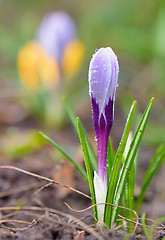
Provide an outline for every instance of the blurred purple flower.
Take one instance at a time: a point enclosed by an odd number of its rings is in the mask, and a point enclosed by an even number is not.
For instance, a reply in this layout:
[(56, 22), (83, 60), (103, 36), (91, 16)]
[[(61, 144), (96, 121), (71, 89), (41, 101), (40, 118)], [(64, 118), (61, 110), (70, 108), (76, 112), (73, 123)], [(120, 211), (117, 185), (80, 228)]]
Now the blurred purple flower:
[(42, 21), (36, 34), (36, 40), (43, 46), (46, 51), (58, 60), (59, 64), (61, 64), (62, 58), (63, 53), (66, 46), (66, 45), (77, 37), (76, 27), (74, 22), (72, 18), (66, 12), (62, 11), (58, 11), (45, 15), (45, 16)]
[(92, 111), (93, 123), (95, 130), (97, 139), (98, 153), (98, 175), (104, 185), (107, 186), (107, 147), (110, 131), (112, 127), (114, 116), (114, 109), (115, 93), (118, 79), (119, 67), (116, 55), (110, 47), (105, 48), (100, 48), (93, 56), (90, 63), (89, 70), (89, 93), (91, 98), (92, 106)]

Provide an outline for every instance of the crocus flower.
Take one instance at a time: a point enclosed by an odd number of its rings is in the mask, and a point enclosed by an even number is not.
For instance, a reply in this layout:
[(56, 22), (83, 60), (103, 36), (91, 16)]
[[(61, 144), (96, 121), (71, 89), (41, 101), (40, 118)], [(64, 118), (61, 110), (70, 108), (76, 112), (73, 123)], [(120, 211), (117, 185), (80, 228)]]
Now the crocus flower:
[(61, 64), (63, 53), (68, 43), (69, 43), (73, 40), (76, 39), (77, 35), (76, 27), (74, 22), (70, 15), (63, 11), (58, 11), (47, 14), (46, 14), (41, 23), (36, 34), (36, 39), (43, 47), (46, 51), (58, 60), (59, 64)]
[(75, 40), (71, 42), (66, 46), (66, 47), (63, 54), (62, 69), (63, 72), (65, 76), (71, 77), (75, 75), (79, 71), (80, 67), (81, 66), (84, 59), (85, 52), (85, 48), (83, 43), (79, 40)]
[[(75, 23), (68, 13), (61, 11), (56, 11), (45, 15), (38, 29), (35, 34), (34, 39), (23, 46), (18, 53), (17, 63), (19, 76), (21, 81), (25, 88), (31, 92), (36, 94), (36, 98), (39, 102), (44, 95), (44, 101), (42, 101), (45, 111), (39, 111), (36, 103), (36, 112), (40, 112), (39, 118), (43, 118), (50, 125), (60, 127), (64, 121), (64, 111), (60, 101), (61, 90), (66, 89), (69, 94), (69, 87), (70, 82), (80, 69), (84, 60), (85, 50), (84, 44), (77, 38), (77, 31)], [(52, 114), (52, 110), (55, 106), (58, 111), (58, 114)], [(49, 90), (56, 90), (55, 94)], [(45, 98), (50, 103), (46, 104)], [(35, 102), (34, 105), (32, 103), (32, 111), (34, 108)], [(64, 88), (61, 88), (63, 84)]]
[(57, 11), (45, 15), (37, 31), (36, 35), (36, 39), (39, 43), (51, 57), (55, 58), (57, 61), (62, 74), (66, 77), (72, 78), (79, 70), (82, 65), (84, 58), (85, 53), (85, 49), (84, 45), (77, 37), (77, 31), (76, 26), (74, 21), (69, 14), (63, 11)]
[[(110, 131), (112, 127), (114, 116), (114, 109), (115, 93), (118, 79), (119, 67), (116, 55), (110, 47), (106, 48), (100, 48), (93, 56), (90, 63), (89, 70), (89, 93), (91, 98), (92, 108), (92, 115), (94, 128), (96, 133), (98, 150), (98, 173), (99, 174), (95, 173), (94, 178), (95, 191), (96, 195), (96, 199), (97, 203), (105, 202), (107, 187), (107, 148)], [(103, 220), (104, 209), (104, 205), (100, 205), (102, 206), (98, 206), (98, 219)]]
[(51, 89), (51, 88), (56, 86), (59, 82), (60, 75), (57, 61), (46, 53), (42, 47), (37, 42), (33, 41), (32, 41), (30, 42), (29, 42), (21, 48), (18, 54), (18, 72), (20, 76), (21, 81), (25, 88), (31, 91), (37, 91), (41, 89)]

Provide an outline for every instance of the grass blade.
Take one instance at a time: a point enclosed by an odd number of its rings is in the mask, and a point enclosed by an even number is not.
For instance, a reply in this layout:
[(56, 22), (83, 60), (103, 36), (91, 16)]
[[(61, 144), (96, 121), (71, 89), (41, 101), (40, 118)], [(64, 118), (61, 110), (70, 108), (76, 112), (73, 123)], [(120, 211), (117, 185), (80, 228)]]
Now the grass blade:
[[(125, 186), (124, 195), (125, 207), (133, 210), (134, 208), (134, 194), (135, 176), (135, 160), (131, 168), (126, 181)], [(133, 137), (132, 132), (130, 131), (125, 148), (124, 152), (123, 161), (123, 165), (125, 160), (127, 157), (127, 153), (128, 155), (129, 150)], [(125, 217), (129, 219), (130, 219), (134, 217), (134, 213), (130, 212), (132, 211), (125, 210)], [(128, 229), (130, 233), (132, 233), (134, 225), (134, 223), (128, 221), (127, 226), (131, 228)], [(120, 209), (119, 210), (120, 212)]]
[(87, 175), (83, 167), (74, 161), (65, 151), (52, 140), (45, 134), (43, 132), (39, 132), (42, 137), (55, 148), (71, 163), (83, 177), (88, 183), (88, 180)]
[(109, 180), (112, 169), (113, 163), (114, 163), (115, 155), (112, 144), (110, 137), (109, 137), (108, 141), (107, 154), (107, 172), (108, 178)]
[(143, 213), (142, 216), (142, 224), (143, 230), (148, 240), (152, 240), (152, 236), (151, 238), (150, 235), (147, 229), (146, 222), (145, 221), (146, 213)]
[[(128, 137), (132, 123), (136, 107), (136, 101), (134, 101), (130, 109), (130, 110), (126, 123), (122, 138), (117, 151), (110, 177), (107, 192), (106, 202), (108, 203), (112, 203), (115, 190), (119, 175), (119, 171), (123, 155), (125, 147)], [(107, 226), (110, 227), (111, 223), (111, 215), (112, 207), (108, 205), (105, 205), (105, 209), (104, 220)]]
[[(91, 195), (92, 199), (92, 203), (93, 205), (96, 204), (95, 190), (94, 188), (93, 175), (93, 171), (92, 171), (90, 158), (88, 150), (86, 143), (86, 141), (84, 133), (83, 128), (82, 126), (79, 118), (77, 118), (77, 124), (79, 133), (79, 137), (83, 153), (84, 157), (85, 164), (88, 177), (88, 179)], [(97, 220), (97, 208), (95, 205), (93, 208), (94, 215)]]
[[(85, 130), (83, 126), (83, 128), (84, 135), (86, 142), (86, 143), (88, 150), (91, 161), (92, 166), (93, 170), (97, 171), (97, 157), (90, 142), (88, 138)], [(69, 104), (67, 100), (65, 99), (67, 98), (63, 98), (63, 102), (67, 113), (70, 120), (75, 131), (77, 136), (79, 137), (79, 135), (78, 130), (76, 117)]]
[(159, 169), (161, 165), (165, 159), (165, 147), (164, 145), (160, 145), (149, 165), (143, 180), (143, 184), (142, 185), (140, 194), (137, 199), (136, 202), (135, 206), (135, 210), (138, 211), (140, 207), (142, 202), (147, 189), (150, 184), (151, 181), (154, 176)]
[[(154, 221), (153, 225), (152, 225), (149, 233), (150, 237), (151, 240), (154, 239), (155, 239), (155, 235), (154, 232), (156, 231), (157, 233), (158, 228), (157, 230), (157, 225), (161, 226), (160, 225), (160, 223), (161, 223), (165, 222), (165, 216), (161, 217), (155, 221)], [(160, 240), (161, 239), (163, 240), (164, 239), (165, 239), (164, 236), (165, 235), (163, 234), (162, 233), (163, 237), (162, 235), (163, 238), (161, 238), (161, 237), (160, 235)], [(164, 233), (164, 230), (163, 232)]]
[[(113, 204), (118, 205), (121, 201), (123, 194), (125, 185), (124, 187), (124, 185), (128, 176), (128, 174), (131, 168), (135, 158), (138, 148), (140, 143), (146, 126), (149, 116), (152, 106), (154, 98), (152, 98), (149, 103), (143, 115), (139, 125), (137, 129), (135, 134), (125, 161), (122, 167), (118, 182), (117, 183), (115, 194), (113, 200)], [(111, 225), (116, 221), (117, 215), (117, 211), (118, 211), (117, 207), (114, 207), (112, 213)]]
[[(127, 181), (125, 185), (125, 207), (133, 210), (134, 208), (134, 193), (135, 177), (135, 168), (134, 163), (131, 168), (130, 173), (128, 175)], [(134, 217), (134, 213), (130, 211), (126, 210), (125, 211), (125, 217), (129, 219), (133, 218)], [(127, 226), (131, 227), (129, 229), (130, 234), (131, 233), (133, 232), (133, 228), (135, 224), (131, 222), (129, 222), (128, 221)]]
[(79, 136), (78, 131), (77, 122), (76, 117), (69, 104), (66, 98), (63, 98), (63, 103), (65, 107), (65, 109), (67, 113), (71, 123), (72, 123), (72, 125), (75, 131), (77, 136)]

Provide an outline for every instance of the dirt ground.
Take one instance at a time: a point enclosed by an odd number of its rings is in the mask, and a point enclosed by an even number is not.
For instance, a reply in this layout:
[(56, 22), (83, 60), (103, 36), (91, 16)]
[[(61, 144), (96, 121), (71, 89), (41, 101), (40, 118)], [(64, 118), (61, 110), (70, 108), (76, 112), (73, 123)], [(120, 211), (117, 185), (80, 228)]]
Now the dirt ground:
[[(94, 228), (94, 220), (91, 208), (87, 211), (79, 212), (72, 211), (65, 203), (75, 210), (83, 210), (91, 205), (90, 199), (67, 187), (71, 187), (88, 195), (90, 194), (88, 186), (78, 173), (73, 168), (70, 164), (63, 159), (59, 162), (53, 161), (50, 154), (51, 146), (46, 145), (41, 149), (37, 150), (13, 161), (2, 154), (0, 156), (0, 166), (12, 166), (19, 169), (10, 169), (4, 168), (0, 170), (0, 239), (5, 240), (11, 239), (14, 240), (39, 240), (43, 239), (50, 240), (60, 239), (58, 240), (80, 239), (84, 240), (105, 239), (146, 239), (140, 226), (136, 230), (134, 236), (130, 235), (126, 238), (127, 234), (124, 228), (118, 231), (114, 228), (108, 231), (103, 231)], [(164, 179), (165, 165), (163, 165), (151, 185), (148, 191), (143, 205), (141, 211), (145, 211), (148, 217), (154, 220), (165, 215), (165, 194)], [(67, 145), (71, 152), (75, 152), (75, 156), (77, 156), (77, 160), (83, 164), (83, 158), (79, 148), (77, 149), (78, 141), (77, 143), (69, 125), (61, 132), (56, 134), (56, 142), (62, 142)], [(136, 188), (137, 193), (143, 176), (148, 163), (154, 151), (148, 148), (141, 148), (141, 160), (139, 166), (138, 182)], [(162, 239), (165, 233), (164, 230), (156, 232), (155, 239)], [(119, 133), (112, 132), (112, 140), (115, 133), (118, 139)], [(58, 182), (60, 184), (52, 184), (51, 179)], [(43, 179), (39, 177), (40, 175), (50, 179)], [(28, 172), (20, 172), (19, 168)], [(24, 123), (20, 126), (23, 130)], [(5, 125), (2, 127), (6, 128), (9, 126)], [(29, 172), (36, 175), (29, 175)]]

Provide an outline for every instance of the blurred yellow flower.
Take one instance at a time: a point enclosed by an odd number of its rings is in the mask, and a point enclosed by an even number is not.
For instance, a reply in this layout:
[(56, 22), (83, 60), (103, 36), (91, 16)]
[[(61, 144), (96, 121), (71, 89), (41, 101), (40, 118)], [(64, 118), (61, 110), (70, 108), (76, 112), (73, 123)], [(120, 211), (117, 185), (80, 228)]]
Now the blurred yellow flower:
[(82, 65), (84, 59), (85, 53), (85, 47), (83, 43), (79, 40), (74, 40), (69, 43), (64, 50), (62, 61), (62, 70), (65, 75), (71, 77), (75, 75), (79, 70)]
[(60, 74), (58, 64), (55, 58), (52, 57), (48, 55), (40, 45), (40, 44), (34, 41), (31, 41), (22, 47), (19, 52), (17, 62), (18, 60), (18, 72), (22, 83), (27, 89), (31, 91), (35, 91), (40, 89), (42, 88), (46, 88), (50, 89), (58, 84), (60, 78)]

